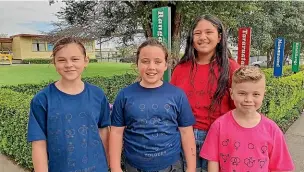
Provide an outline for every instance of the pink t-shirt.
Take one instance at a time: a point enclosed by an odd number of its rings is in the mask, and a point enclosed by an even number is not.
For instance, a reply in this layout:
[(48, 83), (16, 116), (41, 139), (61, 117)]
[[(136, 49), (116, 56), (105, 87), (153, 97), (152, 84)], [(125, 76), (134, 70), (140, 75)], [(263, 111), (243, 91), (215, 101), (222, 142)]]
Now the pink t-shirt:
[(219, 162), (221, 172), (258, 172), (281, 171), (290, 171), (294, 170), (294, 165), (288, 150), (283, 133), (278, 126), (274, 122), (263, 115), (259, 124), (252, 128), (245, 128), (240, 126), (235, 120), (232, 114), (232, 111), (230, 111), (217, 119), (211, 126), (206, 139), (200, 152), (200, 156), (208, 160)]

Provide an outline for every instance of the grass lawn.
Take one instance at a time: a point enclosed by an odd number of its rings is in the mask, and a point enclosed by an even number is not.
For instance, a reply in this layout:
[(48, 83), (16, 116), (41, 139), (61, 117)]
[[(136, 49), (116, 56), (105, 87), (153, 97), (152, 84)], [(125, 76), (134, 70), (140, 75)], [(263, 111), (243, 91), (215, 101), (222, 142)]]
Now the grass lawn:
[[(54, 66), (51, 64), (37, 64), (25, 65), (0, 65), (0, 85), (13, 85), (27, 83), (39, 83), (43, 81), (46, 81), (59, 79), (59, 76), (55, 70)], [(82, 77), (93, 76), (109, 76), (121, 74), (134, 72), (135, 71), (131, 68), (131, 64), (123, 63), (109, 63), (105, 62), (103, 63), (90, 63), (84, 72)]]

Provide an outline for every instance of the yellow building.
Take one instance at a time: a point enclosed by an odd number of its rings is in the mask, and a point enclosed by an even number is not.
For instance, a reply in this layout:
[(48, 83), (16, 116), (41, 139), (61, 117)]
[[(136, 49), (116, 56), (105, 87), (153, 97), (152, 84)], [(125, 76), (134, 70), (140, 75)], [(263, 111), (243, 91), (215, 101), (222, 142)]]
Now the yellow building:
[[(13, 59), (18, 59), (22, 60), (26, 59), (49, 58), (51, 57), (53, 47), (53, 43), (47, 42), (46, 35), (24, 34), (17, 34), (19, 35), (14, 35), (9, 38), (0, 38), (0, 54), (3, 53), (8, 53), (13, 54)], [(96, 58), (95, 53), (95, 40), (90, 40), (92, 41), (88, 41), (84, 42), (85, 47), (88, 55), (90, 59), (94, 59)]]

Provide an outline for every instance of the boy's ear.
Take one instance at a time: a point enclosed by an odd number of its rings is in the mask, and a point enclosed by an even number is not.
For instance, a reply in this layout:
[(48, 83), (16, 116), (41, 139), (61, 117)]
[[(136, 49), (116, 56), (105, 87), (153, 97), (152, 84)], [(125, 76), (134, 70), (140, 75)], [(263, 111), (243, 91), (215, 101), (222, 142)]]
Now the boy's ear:
[(232, 88), (229, 88), (229, 91), (231, 99), (233, 100), (233, 93)]

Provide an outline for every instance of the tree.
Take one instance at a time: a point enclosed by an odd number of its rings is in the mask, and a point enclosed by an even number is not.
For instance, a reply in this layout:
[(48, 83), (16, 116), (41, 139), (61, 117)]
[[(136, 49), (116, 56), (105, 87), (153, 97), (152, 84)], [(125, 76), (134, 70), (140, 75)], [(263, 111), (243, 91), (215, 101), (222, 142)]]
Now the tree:
[[(134, 35), (138, 34), (142, 34), (147, 38), (152, 36), (152, 28), (151, 24), (152, 20), (151, 12), (153, 8), (165, 6), (171, 7), (172, 24), (172, 57), (174, 58), (178, 57), (182, 42), (185, 38), (187, 33), (190, 28), (193, 21), (196, 16), (206, 14), (212, 14), (216, 15), (224, 21), (229, 28), (235, 28), (238, 22), (235, 17), (241, 15), (248, 10), (252, 11), (254, 3), (233, 2), (203, 1), (192, 2), (186, 1), (79, 1), (81, 2), (66, 1), (66, 7), (59, 12), (57, 16), (60, 20), (59, 27), (59, 31), (75, 35), (96, 38), (105, 38), (120, 37), (124, 44), (128, 44), (134, 40)], [(61, 26), (65, 26), (62, 30)]]
[[(286, 39), (285, 50), (285, 56), (290, 55), (292, 42), (297, 41), (303, 42), (304, 36), (304, 4), (300, 2), (292, 2), (290, 1), (278, 2), (256, 2), (257, 9), (253, 12), (249, 11), (243, 16), (239, 16), (239, 27), (243, 26), (252, 27), (252, 48), (257, 49), (263, 54), (267, 54), (268, 67), (272, 66), (273, 62), (274, 40), (278, 37), (283, 37)], [(236, 34), (236, 31), (233, 33)]]

